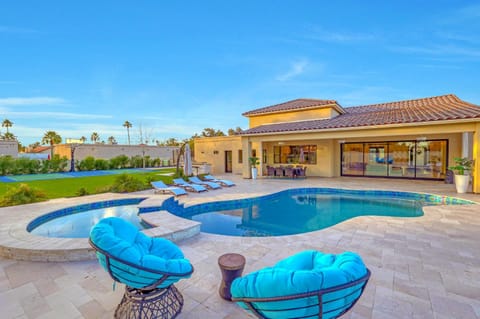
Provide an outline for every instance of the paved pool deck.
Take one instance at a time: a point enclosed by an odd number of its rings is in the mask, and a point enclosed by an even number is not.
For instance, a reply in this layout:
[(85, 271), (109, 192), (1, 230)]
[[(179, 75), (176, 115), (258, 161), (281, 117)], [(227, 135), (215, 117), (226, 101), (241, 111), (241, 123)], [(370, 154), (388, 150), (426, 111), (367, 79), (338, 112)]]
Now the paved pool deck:
[[(196, 268), (192, 278), (179, 282), (177, 286), (184, 296), (185, 304), (179, 318), (250, 318), (245, 312), (235, 305), (220, 298), (218, 294), (219, 281), (221, 277), (217, 262), (219, 256), (228, 252), (241, 253), (247, 258), (246, 273), (274, 264), (281, 259), (304, 249), (315, 249), (331, 253), (354, 251), (360, 254), (372, 272), (372, 277), (360, 301), (344, 318), (434, 318), (438, 319), (457, 318), (480, 318), (480, 205), (425, 206), (424, 216), (416, 218), (404, 218), (369, 216), (358, 217), (323, 230), (292, 236), (250, 238), (223, 236), (200, 233), (187, 239), (180, 239), (177, 243)], [(112, 281), (95, 260), (60, 262), (34, 262), (0, 258), (0, 306), (2, 318), (112, 318), (114, 310), (124, 292), (121, 284), (112, 291)], [(356, 178), (310, 178), (303, 180), (260, 179), (248, 180), (230, 175), (225, 177), (235, 181), (237, 186), (199, 194), (193, 193), (178, 199), (188, 205), (212, 201), (252, 197), (297, 187), (332, 187), (352, 189), (374, 189), (419, 192), (458, 197), (480, 202), (480, 195), (469, 194), (457, 195), (453, 186), (441, 182)], [(87, 202), (114, 198), (118, 194), (104, 194), (72, 199), (60, 199), (42, 203), (0, 209), (0, 244), (15, 235), (35, 214)], [(165, 196), (148, 191), (127, 196), (147, 196), (149, 201), (161, 201)], [(63, 241), (60, 248), (70, 249)], [(53, 245), (60, 245), (54, 239)]]

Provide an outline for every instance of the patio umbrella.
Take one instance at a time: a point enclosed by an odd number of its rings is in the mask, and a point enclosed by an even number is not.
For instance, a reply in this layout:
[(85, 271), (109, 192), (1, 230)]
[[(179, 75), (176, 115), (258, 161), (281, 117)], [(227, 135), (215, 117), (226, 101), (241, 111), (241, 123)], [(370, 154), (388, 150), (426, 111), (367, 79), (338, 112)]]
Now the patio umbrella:
[(301, 148), (300, 151), (299, 159), (299, 163), (304, 163), (305, 161), (305, 157), (303, 148)]
[(184, 174), (185, 176), (189, 176), (192, 175), (192, 165), (191, 152), (189, 144), (186, 144), (184, 152), (184, 167), (183, 165)]

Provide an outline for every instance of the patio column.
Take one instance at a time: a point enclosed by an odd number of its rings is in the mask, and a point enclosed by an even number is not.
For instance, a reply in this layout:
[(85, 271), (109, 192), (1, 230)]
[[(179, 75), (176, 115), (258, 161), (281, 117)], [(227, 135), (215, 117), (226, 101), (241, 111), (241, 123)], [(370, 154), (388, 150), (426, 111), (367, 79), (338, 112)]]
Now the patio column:
[(480, 193), (480, 123), (476, 123), (475, 130), (473, 133), (473, 138), (472, 157), (469, 157), (474, 159), (473, 172), (473, 177), (472, 175), (473, 180), (472, 191), (475, 193)]
[(249, 159), (252, 155), (252, 144), (249, 139), (248, 137), (244, 137), (243, 139), (242, 137), (242, 152), (243, 156), (242, 171), (242, 177), (247, 179), (251, 178), (251, 171), (249, 163)]
[(258, 158), (260, 163), (258, 167), (258, 176), (261, 177), (263, 176), (263, 170), (265, 162), (264, 164), (263, 161), (263, 142), (260, 141), (259, 144), (259, 149), (257, 155)]
[(472, 146), (473, 134), (470, 132), (463, 132), (462, 137), (462, 157), (465, 157), (471, 159), (472, 157)]

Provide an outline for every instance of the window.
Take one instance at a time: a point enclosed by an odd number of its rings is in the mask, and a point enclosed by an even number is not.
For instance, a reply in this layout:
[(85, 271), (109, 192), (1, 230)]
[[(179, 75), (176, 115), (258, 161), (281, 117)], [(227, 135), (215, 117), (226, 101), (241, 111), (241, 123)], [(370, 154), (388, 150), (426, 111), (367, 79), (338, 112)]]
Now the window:
[(238, 150), (238, 162), (239, 164), (243, 163), (243, 150)]
[(289, 145), (287, 146), (274, 146), (274, 164), (316, 164), (316, 155), (317, 145)]

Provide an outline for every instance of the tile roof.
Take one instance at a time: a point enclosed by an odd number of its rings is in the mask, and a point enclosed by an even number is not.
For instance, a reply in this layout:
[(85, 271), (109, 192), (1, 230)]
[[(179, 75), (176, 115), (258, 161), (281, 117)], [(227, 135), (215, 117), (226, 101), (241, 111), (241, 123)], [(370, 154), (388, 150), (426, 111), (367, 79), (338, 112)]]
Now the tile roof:
[(480, 107), (476, 105), (463, 101), (453, 94), (440, 96), (411, 100), (368, 105), (344, 108), (346, 113), (330, 119), (311, 120), (263, 125), (243, 131), (241, 134), (261, 134), (268, 133), (301, 131), (370, 126), (441, 121), (445, 120), (480, 119)]
[(303, 99), (297, 99), (274, 105), (261, 108), (246, 112), (241, 115), (246, 116), (257, 115), (264, 114), (282, 112), (293, 110), (313, 108), (320, 106), (325, 106), (335, 104), (340, 107), (335, 100)]

